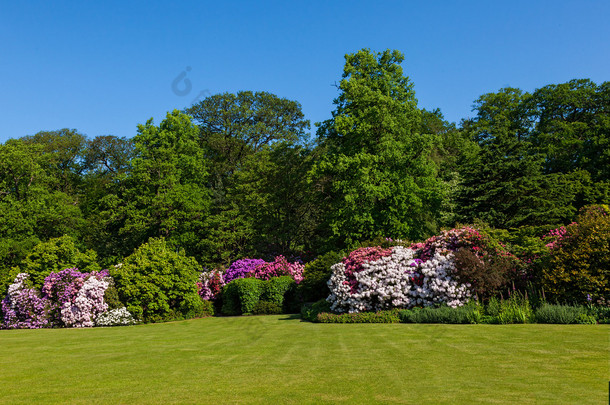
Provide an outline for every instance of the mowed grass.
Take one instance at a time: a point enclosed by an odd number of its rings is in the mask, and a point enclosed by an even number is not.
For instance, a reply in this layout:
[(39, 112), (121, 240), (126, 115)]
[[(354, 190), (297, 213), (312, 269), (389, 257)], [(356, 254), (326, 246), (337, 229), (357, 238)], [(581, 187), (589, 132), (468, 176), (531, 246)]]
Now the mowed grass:
[(609, 354), (610, 327), (601, 325), (442, 325), (396, 324), (311, 324), (283, 314), (282, 316), (214, 318), (116, 328), (32, 330), (0, 331), (0, 403), (79, 403), (223, 404), (238, 403), (357, 403), (470, 404), (474, 403), (523, 404), (599, 404), (608, 402)]

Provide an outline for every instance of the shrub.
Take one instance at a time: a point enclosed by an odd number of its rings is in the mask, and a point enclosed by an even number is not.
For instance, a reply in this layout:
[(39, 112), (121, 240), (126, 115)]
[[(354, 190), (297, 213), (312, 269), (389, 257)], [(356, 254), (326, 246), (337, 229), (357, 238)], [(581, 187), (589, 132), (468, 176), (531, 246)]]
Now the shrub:
[(183, 252), (177, 252), (169, 248), (163, 239), (151, 238), (148, 242), (135, 250), (133, 254), (125, 259), (122, 265), (116, 266), (111, 272), (116, 284), (120, 299), (125, 303), (128, 311), (138, 318), (146, 322), (153, 322), (184, 317), (185, 318), (200, 316), (204, 309), (204, 305), (197, 292), (196, 282), (202, 270), (195, 259), (185, 256)]
[(2, 302), (2, 308), (4, 316), (3, 327), (9, 329), (19, 329), (24, 328), (33, 329), (47, 327), (49, 326), (49, 319), (48, 315), (49, 307), (49, 300), (43, 297), (41, 298), (36, 290), (30, 287), (28, 273), (19, 273), (15, 279), (13, 284), (9, 285), (7, 295)]
[(343, 261), (332, 266), (333, 272), (329, 281), (330, 294), (328, 298), (332, 310), (338, 312), (350, 312), (367, 311), (397, 308), (408, 308), (418, 305), (431, 306), (446, 303), (451, 306), (463, 305), (470, 295), (467, 285), (462, 285), (455, 281), (452, 276), (454, 269), (453, 257), (450, 252), (439, 250), (426, 260), (416, 258), (416, 250), (399, 246), (387, 249), (378, 248), (361, 248), (349, 254)]
[(226, 315), (239, 315), (247, 313), (251, 313), (263, 292), (263, 281), (253, 278), (239, 278), (241, 279), (236, 279), (224, 286), (222, 294), (223, 300), (222, 313)]
[(610, 239), (610, 209), (606, 206), (590, 206), (582, 209), (575, 223), (568, 226), (557, 235), (550, 249), (549, 255), (541, 264), (541, 280), (543, 288), (550, 298), (562, 302), (570, 302), (586, 304), (589, 297), (598, 305), (605, 306), (610, 306)]
[(479, 323), (481, 319), (480, 309), (474, 305), (468, 305), (466, 306), (453, 308), (447, 306), (443, 306), (435, 308), (430, 307), (416, 308), (409, 310), (401, 310), (398, 314), (402, 323), (431, 323), (454, 324), (464, 324)]
[(319, 313), (327, 313), (331, 312), (330, 304), (326, 299), (321, 299), (314, 303), (307, 303), (302, 306), (301, 311), (301, 315), (302, 319), (312, 322), (317, 322), (317, 317)]
[(282, 314), (282, 307), (275, 302), (263, 301), (262, 300), (257, 302), (254, 306), (252, 310), (252, 314), (259, 315)]
[(97, 254), (92, 250), (81, 252), (76, 245), (76, 241), (71, 237), (66, 235), (61, 237), (52, 239), (40, 243), (33, 248), (32, 252), (28, 254), (20, 267), (21, 272), (29, 273), (31, 282), (35, 288), (41, 288), (45, 278), (52, 272), (57, 273), (67, 268), (78, 268), (83, 272), (99, 271), (101, 268), (97, 262)]
[(281, 308), (283, 307), (286, 296), (296, 286), (296, 282), (289, 276), (282, 276), (269, 279), (262, 284), (263, 292), (262, 290), (261, 300), (262, 300), (274, 303)]
[(533, 312), (531, 307), (527, 298), (523, 297), (519, 292), (514, 292), (508, 299), (497, 301), (491, 306), (492, 310), (488, 311), (488, 315), (490, 315), (489, 323), (509, 324), (528, 323), (533, 320)]
[(299, 263), (289, 263), (284, 256), (280, 255), (275, 258), (274, 261), (269, 263), (265, 262), (257, 266), (249, 275), (258, 279), (264, 280), (268, 280), (275, 277), (290, 276), (299, 284), (303, 279), (303, 272), (304, 266)]
[(203, 300), (214, 300), (218, 299), (222, 290), (222, 287), (226, 284), (224, 276), (221, 270), (214, 269), (214, 270), (203, 272), (200, 274), (198, 283), (197, 284), (198, 293)]
[(317, 322), (324, 323), (399, 323), (400, 321), (397, 309), (392, 310), (385, 310), (374, 312), (345, 313), (341, 314), (327, 313), (319, 313), (317, 316)]
[(103, 327), (116, 326), (121, 326), (134, 325), (138, 322), (124, 306), (120, 308), (112, 309), (99, 315), (96, 319), (95, 324), (97, 326)]
[(598, 323), (603, 324), (610, 324), (610, 307), (594, 306), (592, 306), (588, 308), (588, 313), (596, 319)]
[(590, 316), (585, 308), (581, 306), (558, 305), (544, 304), (535, 311), (535, 319), (537, 323), (556, 324), (565, 324), (590, 323)]
[(342, 252), (337, 252), (331, 251), (319, 257), (313, 261), (305, 265), (303, 275), (303, 280), (299, 285), (298, 290), (304, 302), (314, 302), (327, 297), (330, 293), (327, 283), (332, 273), (331, 266), (340, 261), (344, 256)]
[(460, 248), (455, 253), (455, 273), (457, 280), (463, 283), (467, 283), (471, 285), (471, 291), (481, 299), (486, 300), (495, 295), (503, 288), (507, 286), (511, 272), (515, 267), (514, 260), (508, 257), (500, 255), (494, 255), (485, 260), (479, 257), (476, 253), (469, 249), (465, 248)]
[(227, 269), (223, 276), (224, 278), (224, 282), (227, 284), (236, 279), (248, 277), (259, 266), (265, 263), (265, 261), (261, 259), (249, 259), (247, 258), (234, 261)]

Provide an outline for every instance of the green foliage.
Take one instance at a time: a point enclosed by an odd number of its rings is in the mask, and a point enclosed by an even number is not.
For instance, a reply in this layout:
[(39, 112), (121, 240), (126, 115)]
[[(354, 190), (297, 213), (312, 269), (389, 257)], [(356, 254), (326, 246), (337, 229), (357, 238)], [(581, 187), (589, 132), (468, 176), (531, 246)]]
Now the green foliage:
[[(275, 308), (279, 308), (279, 312), (272, 312), (275, 313), (290, 312), (294, 306), (296, 283), (290, 276), (283, 276), (279, 277), (274, 277), (265, 281), (254, 278), (247, 278), (237, 279), (232, 281), (223, 287), (222, 294), (222, 313), (226, 315), (237, 315), (251, 313), (258, 311), (270, 310)], [(259, 304), (259, 302), (266, 302), (263, 304)]]
[(330, 303), (324, 299), (320, 299), (314, 303), (306, 303), (302, 306), (301, 311), (301, 319), (312, 322), (317, 322), (317, 318), (318, 314), (323, 313), (330, 313), (331, 311), (330, 307)]
[(261, 297), (261, 300), (277, 304), (281, 309), (286, 304), (287, 306), (289, 302), (285, 302), (287, 297), (296, 289), (296, 283), (291, 276), (282, 276), (280, 277), (273, 277), (263, 283), (263, 289)]
[(342, 314), (324, 313), (318, 313), (316, 321), (320, 323), (398, 323), (400, 322), (398, 310), (382, 310), (384, 311), (372, 312), (346, 313)]
[(513, 292), (509, 298), (499, 300), (494, 297), (492, 297), (487, 305), (485, 315), (482, 320), (485, 323), (514, 324), (519, 323), (528, 323), (532, 321), (534, 317), (533, 311), (527, 298), (518, 292)]
[(598, 305), (610, 306), (610, 240), (610, 209), (606, 206), (593, 206), (582, 210), (578, 218), (577, 223), (567, 227), (567, 233), (561, 240), (550, 252), (549, 256), (542, 261), (541, 278), (542, 286), (551, 299), (559, 301), (583, 304), (588, 303), (588, 298)]
[(257, 315), (265, 315), (280, 314), (283, 312), (281, 306), (274, 302), (265, 301), (261, 300), (256, 303), (252, 310), (252, 314)]
[(592, 316), (596, 319), (598, 323), (603, 324), (610, 324), (610, 307), (606, 306), (588, 306), (588, 314)]
[(240, 278), (232, 281), (223, 287), (222, 296), (223, 303), (222, 308), (222, 313), (226, 315), (239, 315), (248, 313), (252, 313), (255, 306), (260, 300), (264, 290), (264, 281), (254, 278)]
[(97, 262), (97, 255), (95, 251), (91, 250), (81, 252), (77, 246), (76, 241), (71, 237), (66, 235), (61, 237), (51, 239), (46, 242), (42, 242), (35, 246), (23, 261), (18, 269), (13, 269), (13, 273), (24, 272), (30, 274), (30, 279), (36, 288), (40, 288), (46, 276), (53, 272), (58, 272), (67, 268), (77, 268), (82, 272), (89, 272), (102, 270)]
[(336, 108), (331, 119), (321, 124), (318, 130), (319, 141), (325, 149), (325, 153), (315, 165), (310, 176), (328, 207), (322, 226), (329, 234), (327, 242), (331, 249), (348, 247), (359, 241), (379, 236), (418, 239), (434, 231), (443, 193), (440, 182), (436, 176), (436, 166), (431, 158), (432, 148), (436, 138), (432, 135), (418, 133), (422, 113), (417, 108), (412, 82), (404, 76), (400, 65), (404, 58), (400, 52), (387, 50), (378, 54), (365, 49), (347, 55), (338, 98), (334, 101)]
[(126, 305), (128, 310), (136, 317), (146, 322), (155, 322), (179, 318), (189, 318), (201, 316), (205, 309), (195, 284), (202, 270), (195, 259), (185, 256), (184, 252), (177, 252), (170, 248), (163, 238), (152, 238), (136, 250), (119, 265), (111, 269), (111, 274), (114, 279), (120, 298)]
[(331, 266), (341, 261), (344, 255), (343, 252), (338, 252), (332, 251), (320, 256), (313, 261), (306, 264), (303, 273), (304, 280), (299, 284), (298, 289), (304, 302), (314, 302), (327, 297), (330, 294), (327, 283), (331, 274)]
[[(595, 318), (590, 316), (587, 311), (587, 309), (581, 306), (558, 305), (548, 304), (544, 304), (535, 311), (535, 320), (537, 323), (556, 324), (566, 324), (589, 323), (596, 323)], [(590, 321), (592, 317), (593, 322)]]
[(481, 319), (481, 308), (473, 304), (461, 307), (451, 308), (453, 307), (443, 306), (435, 308), (431, 307), (420, 308), (416, 308), (409, 310), (403, 310), (399, 311), (400, 321), (404, 323), (432, 323), (455, 324), (463, 324), (480, 323)]

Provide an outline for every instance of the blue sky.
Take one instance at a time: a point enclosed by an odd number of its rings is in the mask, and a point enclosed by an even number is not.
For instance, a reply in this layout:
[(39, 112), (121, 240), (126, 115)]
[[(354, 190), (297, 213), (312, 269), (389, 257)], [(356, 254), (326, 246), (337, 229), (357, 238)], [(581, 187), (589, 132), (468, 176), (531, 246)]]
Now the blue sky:
[[(301, 102), (306, 117), (313, 123), (330, 117), (337, 91), (333, 84), (340, 80), (345, 55), (365, 47), (374, 50), (397, 49), (405, 54), (404, 70), (414, 83), (420, 107), (431, 109), (438, 107), (451, 122), (470, 116), (472, 103), (479, 95), (510, 86), (530, 91), (548, 84), (565, 82), (574, 78), (589, 78), (598, 83), (610, 80), (610, 1), (600, 1), (337, 1), (252, 1), (202, 2), (109, 1), (99, 2), (35, 1), (13, 2), (0, 0), (0, 142), (45, 130), (74, 128), (90, 137), (107, 134), (130, 137), (136, 135), (136, 126), (152, 117), (157, 124), (169, 110), (186, 108), (200, 95), (245, 90), (266, 91)], [(172, 82), (183, 72), (193, 86), (188, 93), (183, 80), (178, 83), (178, 94), (172, 90)]]

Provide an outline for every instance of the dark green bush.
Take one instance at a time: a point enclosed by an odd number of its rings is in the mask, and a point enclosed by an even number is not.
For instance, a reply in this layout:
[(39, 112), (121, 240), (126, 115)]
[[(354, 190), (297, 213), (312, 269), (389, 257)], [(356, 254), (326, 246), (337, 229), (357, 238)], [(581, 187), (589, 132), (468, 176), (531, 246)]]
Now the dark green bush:
[(198, 317), (205, 317), (214, 316), (215, 312), (215, 310), (214, 303), (210, 301), (205, 300), (201, 301), (203, 302), (202, 309)]
[(304, 269), (303, 280), (298, 287), (299, 292), (304, 302), (314, 302), (327, 297), (330, 293), (327, 284), (331, 274), (331, 266), (341, 261), (344, 255), (343, 252), (339, 252), (331, 251), (306, 264)]
[(152, 238), (140, 247), (119, 266), (109, 269), (113, 277), (121, 300), (135, 317), (141, 319), (145, 322), (153, 322), (201, 316), (204, 311), (204, 304), (197, 292), (196, 282), (201, 272), (201, 268), (195, 259), (185, 256), (183, 252), (177, 252), (167, 246), (165, 240), (161, 238)]
[(400, 322), (399, 315), (399, 311), (395, 309), (391, 310), (387, 310), (375, 312), (346, 313), (342, 314), (336, 314), (323, 312), (317, 314), (317, 322), (324, 323), (396, 323)]
[(222, 294), (223, 303), (222, 308), (222, 313), (226, 315), (239, 315), (252, 312), (256, 304), (260, 299), (263, 293), (265, 281), (254, 278), (240, 278), (232, 281), (223, 287)]
[(558, 305), (548, 304), (544, 304), (535, 311), (535, 319), (537, 323), (554, 324), (568, 324), (587, 323), (591, 323), (591, 317), (595, 323), (595, 318), (588, 314), (587, 309), (581, 306)]
[(312, 322), (317, 322), (317, 317), (319, 313), (330, 313), (331, 311), (330, 307), (330, 303), (324, 299), (321, 299), (314, 303), (307, 303), (302, 306), (301, 311), (301, 319)]
[(588, 313), (596, 319), (598, 323), (603, 324), (610, 324), (610, 307), (597, 306), (593, 306), (589, 308), (588, 309)]
[(296, 287), (296, 283), (291, 276), (283, 276), (279, 277), (274, 277), (263, 282), (261, 300), (275, 303), (278, 307), (282, 308), (284, 304), (286, 296), (290, 291)]
[(252, 310), (252, 314), (259, 315), (281, 314), (283, 312), (281, 306), (274, 302), (264, 301), (262, 300), (257, 302)]
[(434, 308), (430, 307), (420, 308), (416, 308), (409, 310), (403, 310), (399, 311), (399, 316), (402, 323), (432, 323), (455, 324), (462, 324), (479, 323), (481, 320), (481, 313), (479, 307), (474, 305), (453, 308), (445, 306)]

